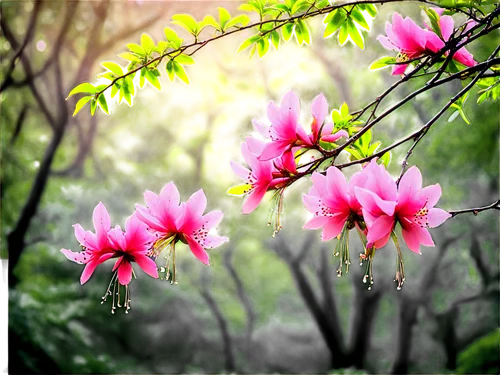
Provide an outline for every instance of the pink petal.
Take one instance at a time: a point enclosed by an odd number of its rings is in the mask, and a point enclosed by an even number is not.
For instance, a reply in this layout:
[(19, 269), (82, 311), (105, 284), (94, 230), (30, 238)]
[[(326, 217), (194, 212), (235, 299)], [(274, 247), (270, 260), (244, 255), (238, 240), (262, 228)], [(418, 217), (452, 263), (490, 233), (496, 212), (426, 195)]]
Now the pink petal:
[(336, 200), (340, 200), (348, 203), (348, 185), (345, 178), (344, 174), (338, 169), (334, 166), (330, 166), (326, 171), (327, 177), (327, 190), (331, 199)]
[(93, 223), (96, 230), (96, 236), (97, 244), (98, 248), (104, 248), (108, 243), (108, 238), (107, 234), (111, 227), (111, 223), (109, 214), (104, 205), (100, 202), (95, 208), (93, 214)]
[(158, 195), (148, 190), (144, 192), (145, 203), (146, 202), (148, 208), (153, 212), (155, 216), (159, 214), (160, 212), (160, 206), (159, 199)]
[(80, 278), (80, 281), (81, 285), (82, 285), (88, 281), (92, 275), (98, 264), (101, 264), (96, 261), (92, 261), (88, 263), (87, 263), (84, 269)]
[(322, 136), (321, 139), (322, 141), (327, 142), (333, 143), (335, 142), (342, 137), (348, 138), (349, 136), (346, 130), (340, 130), (333, 134), (327, 135)]
[(453, 59), (466, 66), (471, 67), (476, 65), (477, 63), (474, 59), (472, 54), (468, 51), (467, 51), (465, 47), (461, 47), (453, 56)]
[(394, 65), (392, 71), (392, 75), (400, 75), (404, 74), (408, 66), (408, 64), (397, 64), (399, 65)]
[(266, 144), (261, 154), (258, 158), (261, 161), (265, 161), (273, 159), (280, 156), (284, 153), (286, 149), (290, 147), (290, 144), (289, 144), (285, 142), (278, 141), (274, 141)]
[(425, 48), (430, 51), (434, 53), (438, 52), (439, 50), (443, 48), (445, 44), (441, 38), (434, 33), (430, 31), (427, 34), (427, 36)]
[(283, 96), (280, 103), (281, 121), (282, 125), (289, 124), (296, 124), (298, 118), (300, 114), (300, 102), (298, 98), (293, 91), (287, 91)]
[(206, 207), (207, 201), (206, 197), (202, 189), (201, 189), (191, 195), (186, 204), (186, 206), (190, 213), (196, 217), (198, 217), (202, 216), (203, 212), (204, 212)]
[(251, 174), (251, 171), (244, 167), (232, 161), (230, 161), (230, 165), (233, 171), (237, 176), (247, 182)]
[(331, 217), (325, 224), (323, 228), (322, 237), (322, 241), (327, 241), (339, 235), (341, 232), (348, 217), (344, 215), (336, 215), (338, 216)]
[(397, 202), (393, 201), (388, 201), (384, 200), (377, 195), (367, 189), (363, 188), (355, 187), (355, 195), (357, 199), (360, 203), (363, 209), (363, 213), (366, 210), (371, 212), (375, 214), (380, 213), (385, 213), (386, 215), (393, 216)]
[(303, 202), (307, 210), (314, 214), (318, 213), (318, 215), (321, 209), (320, 198), (320, 197), (312, 195), (304, 195), (303, 198)]
[(270, 136), (270, 126), (267, 124), (261, 121), (256, 119), (252, 119), (252, 122), (256, 131), (266, 138), (269, 138)]
[(136, 254), (134, 258), (135, 261), (144, 272), (150, 276), (154, 278), (158, 278), (158, 273), (156, 264), (153, 260), (142, 254)]
[(164, 224), (159, 221), (157, 217), (151, 215), (147, 209), (139, 205), (136, 205), (136, 214), (139, 220), (143, 222), (152, 229), (159, 232), (166, 232), (171, 228), (167, 228)]
[(265, 194), (267, 189), (263, 188), (257, 188), (259, 189), (255, 189), (251, 192), (250, 193), (246, 199), (243, 204), (242, 211), (243, 214), (248, 214), (252, 212), (258, 205), (262, 200)]
[(390, 238), (391, 233), (388, 233), (387, 235), (382, 238), (378, 240), (373, 243), (367, 243), (367, 248), (374, 247), (377, 249), (379, 249), (385, 246), (388, 242)]
[(123, 285), (128, 285), (130, 282), (132, 278), (132, 267), (130, 262), (126, 260), (123, 260), (118, 269), (118, 279), (120, 284)]
[(61, 252), (64, 254), (67, 259), (78, 264), (85, 264), (89, 262), (91, 258), (90, 253), (85, 251), (79, 252), (74, 252), (70, 250), (66, 249), (61, 249)]
[(206, 230), (209, 230), (213, 228), (219, 224), (222, 219), (223, 215), (223, 212), (219, 211), (211, 211), (202, 217), (203, 225), (204, 225)]
[(328, 195), (327, 184), (327, 180), (326, 176), (316, 172), (314, 172), (311, 177), (312, 181), (313, 181), (313, 185), (318, 193), (319, 196), (322, 197)]
[(319, 95), (314, 98), (311, 104), (311, 113), (314, 119), (312, 132), (317, 135), (319, 132), (319, 127), (323, 124), (324, 120), (328, 113), (328, 104), (324, 96), (321, 92)]
[(247, 146), (251, 153), (257, 156), (261, 155), (266, 144), (260, 140), (257, 139), (253, 137), (246, 137), (245, 140)]
[(325, 216), (316, 216), (312, 218), (302, 227), (305, 229), (309, 229), (313, 230), (318, 229), (323, 227), (329, 219), (329, 217)]
[(436, 227), (440, 225), (452, 216), (452, 215), (447, 212), (444, 210), (437, 208), (432, 208), (431, 210), (430, 208), (427, 218), (427, 223), (430, 228), (432, 228)]
[(207, 235), (203, 242), (203, 247), (209, 249), (215, 248), (226, 242), (230, 241), (227, 237), (223, 236)]
[(267, 108), (267, 116), (270, 121), (273, 125), (277, 125), (280, 124), (281, 120), (280, 108), (273, 102), (269, 102)]
[(381, 43), (383, 47), (389, 50), (396, 50), (400, 49), (396, 46), (394, 44), (388, 37), (381, 35), (377, 37), (377, 40)]
[(290, 150), (286, 150), (281, 157), (281, 162), (283, 169), (289, 172), (294, 173), (297, 171), (296, 166), (294, 155), (292, 151)]
[(395, 219), (393, 216), (383, 215), (374, 220), (373, 224), (368, 227), (367, 242), (373, 243), (382, 239), (389, 234), (390, 234), (394, 227), (395, 223)]
[[(321, 132), (321, 135), (328, 135), (332, 133), (334, 126), (335, 125), (331, 122), (327, 122), (323, 124), (324, 125), (320, 128)], [(342, 130), (340, 131), (345, 133), (346, 134), (348, 133)], [(345, 136), (347, 137), (349, 135)]]
[(436, 185), (431, 185), (426, 187), (421, 190), (420, 195), (427, 202), (425, 206), (429, 208), (434, 207), (434, 206), (437, 202), (442, 194), (441, 189), (439, 184), (434, 184)]
[(414, 197), (418, 197), (420, 193), (422, 186), (422, 177), (420, 172), (417, 167), (411, 167), (403, 176), (400, 181), (399, 186), (399, 192), (398, 201), (399, 205), (403, 206), (410, 200)]
[(418, 254), (421, 254), (419, 247), (420, 244), (419, 239), (419, 234), (417, 229), (417, 226), (412, 226), (405, 230), (403, 227), (402, 234), (405, 242), (409, 249), (414, 252)]
[(207, 265), (209, 265), (209, 258), (208, 254), (204, 248), (197, 242), (189, 236), (185, 236), (185, 237), (190, 248), (190, 249), (195, 256), (197, 258), (203, 263)]
[(170, 182), (164, 186), (160, 192), (159, 197), (159, 201), (164, 213), (167, 213), (173, 209), (175, 209), (179, 206), (180, 196), (179, 192), (176, 186), (173, 182)]
[(392, 178), (383, 165), (379, 165), (375, 160), (372, 160), (365, 168), (363, 172), (367, 174), (368, 178), (365, 185), (366, 188), (379, 196), (383, 199), (389, 201), (396, 201), (398, 197), (396, 184)]
[(118, 249), (125, 250), (127, 249), (127, 244), (126, 240), (125, 235), (122, 231), (119, 225), (116, 226), (116, 227), (110, 230), (109, 234), (110, 238), (113, 243)]
[(440, 17), (439, 24), (443, 38), (445, 41), (449, 40), (451, 35), (452, 35), (454, 28), (454, 22), (452, 17), (447, 15)]

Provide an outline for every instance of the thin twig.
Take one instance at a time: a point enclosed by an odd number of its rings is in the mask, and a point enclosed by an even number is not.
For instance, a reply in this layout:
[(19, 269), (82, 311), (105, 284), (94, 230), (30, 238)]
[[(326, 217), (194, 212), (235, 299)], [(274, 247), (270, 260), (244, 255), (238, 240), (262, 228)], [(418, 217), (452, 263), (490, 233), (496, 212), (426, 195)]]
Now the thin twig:
[(481, 207), (471, 208), (459, 210), (455, 210), (449, 211), (447, 212), (453, 216), (450, 217), (454, 217), (460, 214), (471, 213), (475, 214), (476, 215), (480, 212), (488, 210), (500, 210), (500, 199), (498, 199), (498, 200), (489, 205)]

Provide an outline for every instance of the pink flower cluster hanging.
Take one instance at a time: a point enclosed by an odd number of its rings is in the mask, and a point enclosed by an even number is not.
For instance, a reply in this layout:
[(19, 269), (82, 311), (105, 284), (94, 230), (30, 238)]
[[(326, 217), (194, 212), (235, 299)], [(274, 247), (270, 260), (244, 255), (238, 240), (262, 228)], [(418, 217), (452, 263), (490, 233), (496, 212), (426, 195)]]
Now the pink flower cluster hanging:
[[(336, 124), (325, 121), (329, 112), (325, 97), (320, 93), (311, 104), (312, 121), (310, 134), (299, 122), (300, 112), (300, 99), (290, 90), (282, 98), (279, 106), (272, 102), (268, 103), (267, 114), (270, 126), (258, 120), (253, 120), (254, 127), (265, 140), (249, 137), (241, 144), (241, 150), (248, 167), (231, 162), (232, 170), (246, 183), (229, 189), (228, 194), (247, 196), (243, 204), (243, 213), (247, 214), (253, 211), (263, 199), (266, 192), (272, 191), (276, 200), (274, 211), (278, 216), (275, 224), (273, 236), (281, 229), (279, 215), (283, 208), (283, 196), (286, 188), (300, 178), (310, 175), (313, 183), (309, 193), (304, 195), (303, 202), (306, 208), (313, 216), (303, 226), (307, 229), (321, 229), (323, 242), (338, 238), (334, 253), (340, 260), (338, 275), (348, 271), (350, 263), (349, 246), (349, 231), (356, 228), (365, 248), (359, 259), (369, 261), (364, 281), (373, 284), (371, 270), (372, 260), (376, 250), (384, 247), (392, 236), (398, 255), (396, 281), (399, 289), (404, 281), (404, 268), (396, 230), (400, 226), (403, 240), (411, 251), (420, 253), (420, 246), (435, 246), (428, 229), (438, 226), (451, 216), (448, 212), (434, 207), (441, 195), (441, 190), (438, 184), (422, 188), (422, 176), (417, 167), (410, 167), (397, 183), (387, 171), (385, 167), (374, 159), (364, 165), (348, 182), (340, 169), (333, 165), (334, 155), (331, 151), (341, 145), (336, 143), (342, 137), (349, 137), (348, 131), (357, 131), (350, 124), (344, 130)], [(300, 159), (311, 153), (320, 154), (317, 160), (313, 154), (305, 163)], [(323, 169), (319, 166), (327, 160), (331, 160), (330, 165)]]
[[(65, 249), (60, 250), (68, 259), (79, 264), (86, 264), (80, 279), (81, 284), (87, 283), (97, 266), (112, 258), (116, 258), (111, 281), (103, 298), (103, 303), (108, 297), (112, 297), (112, 313), (118, 307), (124, 306), (126, 313), (130, 308), (130, 295), (129, 284), (135, 274), (131, 263), (136, 263), (145, 273), (154, 278), (159, 277), (156, 259), (164, 249), (168, 248), (167, 262), (164, 271), (166, 280), (176, 284), (175, 246), (179, 241), (188, 245), (191, 251), (202, 263), (209, 265), (209, 257), (207, 250), (218, 246), (227, 241), (227, 237), (219, 236), (212, 233), (224, 215), (219, 211), (213, 211), (203, 215), (207, 202), (204, 192), (200, 190), (195, 193), (185, 202), (180, 203), (180, 194), (172, 181), (162, 189), (159, 195), (149, 191), (144, 194), (147, 206), (136, 205), (136, 211), (126, 220), (124, 232), (119, 225), (111, 229), (110, 215), (103, 204), (99, 203), (94, 210), (93, 217), (95, 232), (84, 230), (80, 224), (74, 224), (75, 235), (83, 250), (80, 253)], [(124, 296), (120, 297), (120, 285), (125, 288)]]

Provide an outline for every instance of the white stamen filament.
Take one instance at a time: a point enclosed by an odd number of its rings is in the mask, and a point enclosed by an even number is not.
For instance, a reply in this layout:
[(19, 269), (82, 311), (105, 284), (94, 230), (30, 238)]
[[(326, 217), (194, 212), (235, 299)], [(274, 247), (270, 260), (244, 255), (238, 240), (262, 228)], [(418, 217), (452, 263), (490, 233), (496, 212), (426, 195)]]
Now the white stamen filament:
[(115, 271), (112, 277), (105, 294), (102, 298), (101, 305), (107, 300), (108, 296), (112, 296), (112, 302), (111, 313), (114, 314), (117, 307), (125, 307), (125, 313), (128, 313), (128, 311), (131, 307), (130, 305), (131, 301), (129, 285), (124, 285), (125, 291), (124, 296), (123, 303), (121, 302), (120, 293), (120, 289), (121, 285), (119, 282), (117, 275), (118, 271)]

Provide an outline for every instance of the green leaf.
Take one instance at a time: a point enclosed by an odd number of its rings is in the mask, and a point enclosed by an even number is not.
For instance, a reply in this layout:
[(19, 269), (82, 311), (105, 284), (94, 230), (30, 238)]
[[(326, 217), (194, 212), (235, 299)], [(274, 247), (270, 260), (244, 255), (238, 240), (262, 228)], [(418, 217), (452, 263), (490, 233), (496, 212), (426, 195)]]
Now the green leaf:
[(291, 9), (285, 4), (277, 4), (272, 7), (284, 13), (286, 13), (290, 15), (292, 15)]
[(347, 151), (350, 155), (351, 153), (351, 157), (350, 159), (351, 161), (356, 160), (362, 159), (363, 157), (361, 153), (355, 149), (353, 148), (348, 147), (344, 150)]
[(260, 14), (262, 10), (252, 4), (241, 4), (238, 9), (241, 10), (251, 12), (256, 12)]
[(267, 38), (261, 38), (257, 43), (257, 51), (260, 58), (262, 58), (268, 52), (269, 48), (269, 42)]
[(340, 113), (342, 117), (348, 117), (349, 115), (349, 110), (348, 105), (344, 102), (341, 107), (340, 109)]
[(111, 88), (111, 98), (115, 98), (114, 97), (118, 91), (119, 91), (121, 86), (116, 82)]
[(309, 30), (307, 24), (301, 19), (299, 19), (296, 26), (295, 31), (297, 35), (297, 39), (299, 39), (298, 32), (301, 34), (301, 41), (303, 41), (298, 43), (301, 45), (305, 43), (309, 45), (311, 43), (311, 39)]
[(294, 14), (295, 14), (301, 11), (304, 11), (310, 7), (310, 4), (305, 0), (297, 0), (293, 5), (291, 8), (291, 13)]
[(131, 51), (136, 54), (141, 56), (145, 56), (146, 54), (146, 50), (145, 52), (144, 48), (137, 44), (133, 43), (126, 44), (130, 51)]
[(271, 41), (275, 49), (278, 50), (279, 46), (280, 38), (279, 33), (275, 30), (274, 30), (270, 33)]
[(91, 102), (90, 103), (90, 108), (91, 116), (94, 116), (97, 104), (95, 103), (97, 103), (95, 99), (96, 98), (92, 98)]
[(198, 33), (206, 27), (209, 26), (211, 26), (215, 29), (220, 29), (220, 26), (213, 16), (209, 15), (206, 15), (203, 20), (199, 22), (198, 27), (199, 25), (199, 29)]
[(93, 96), (85, 96), (78, 100), (78, 101), (76, 104), (75, 109), (72, 116), (74, 117), (85, 105), (87, 102), (93, 99)]
[(394, 57), (390, 57), (384, 56), (386, 57), (382, 57), (372, 63), (369, 68), (371, 70), (375, 70), (383, 68), (387, 66), (392, 65), (396, 63), (396, 58)]
[(364, 15), (356, 8), (354, 8), (351, 13), (351, 17), (355, 22), (368, 31), (370, 31), (370, 28), (368, 24), (365, 19)]
[(231, 17), (229, 12), (224, 8), (220, 7), (218, 7), (219, 18), (220, 26), (222, 30), (225, 30), (225, 26), (228, 21), (229, 21)]
[(173, 60), (169, 60), (167, 64), (166, 63), (166, 68), (167, 74), (171, 82), (172, 82), (175, 77), (175, 74), (173, 66)]
[(189, 32), (195, 36), (197, 36), (199, 32), (200, 31), (199, 26), (195, 19), (190, 15), (186, 14), (179, 14), (172, 16), (173, 21), (171, 22), (178, 25), (184, 28)]
[(139, 62), (142, 60), (134, 54), (127, 52), (117, 55), (123, 59), (134, 62)]
[(121, 66), (114, 62), (105, 62), (101, 63), (102, 66), (109, 70), (117, 76), (121, 76), (124, 74), (123, 69)]
[(185, 71), (185, 70), (177, 61), (173, 60), (173, 69), (175, 73), (177, 76), (178, 77), (187, 84), (189, 84), (189, 79)]
[(66, 99), (75, 94), (80, 93), (88, 93), (93, 94), (97, 92), (96, 87), (93, 85), (89, 83), (82, 83), (71, 90)]
[(251, 190), (252, 186), (251, 184), (240, 184), (242, 185), (237, 185), (232, 187), (228, 189), (226, 193), (229, 195), (239, 196), (243, 195), (247, 193)]
[(182, 44), (182, 40), (177, 34), (174, 30), (168, 27), (165, 27), (164, 29), (164, 33), (167, 40), (167, 41), (171, 42), (174, 49), (178, 49), (181, 45)]
[(429, 19), (430, 23), (430, 25), (435, 34), (442, 38), (442, 34), (440, 24), (440, 17), (438, 13), (433, 9), (431, 8), (423, 7), (424, 10)]
[(347, 21), (347, 27), (350, 38), (360, 49), (364, 49), (364, 43), (363, 38), (359, 31), (355, 25), (353, 20), (350, 17)]
[(161, 90), (161, 84), (158, 78), (158, 77), (154, 72), (150, 70), (146, 70), (145, 74), (145, 78), (156, 88), (159, 90)]
[(195, 60), (190, 56), (188, 55), (182, 54), (175, 57), (175, 61), (183, 65), (190, 65), (195, 64)]
[(237, 51), (238, 52), (240, 52), (244, 50), (260, 39), (260, 35), (253, 35), (242, 42)]
[(348, 33), (348, 27), (344, 25), (345, 26), (340, 28), (338, 39), (340, 45), (344, 45), (347, 39)]
[(124, 84), (132, 96), (135, 95), (135, 89), (132, 77), (130, 76), (126, 76), (124, 80)]
[(365, 9), (371, 17), (376, 17), (377, 13), (377, 9), (376, 9), (375, 5), (371, 4), (365, 4)]
[(98, 100), (99, 105), (103, 111), (107, 114), (109, 114), (108, 108), (105, 96), (106, 95), (103, 94), (99, 95)]
[(239, 15), (228, 21), (226, 25), (226, 29), (232, 27), (237, 26), (235, 25), (242, 24), (240, 25), (245, 26), (250, 22), (250, 18), (246, 15)]
[(288, 42), (290, 39), (292, 35), (294, 26), (296, 24), (291, 22), (286, 24), (281, 28), (282, 32), (282, 35), (285, 42)]
[(147, 54), (150, 54), (155, 48), (155, 44), (153, 40), (148, 34), (144, 33), (141, 36), (141, 44), (142, 48), (146, 51)]
[(323, 22), (323, 24), (327, 24), (339, 13), (340, 9), (335, 9), (329, 13), (328, 14), (324, 19)]
[(387, 169), (389, 165), (392, 158), (392, 153), (389, 151), (388, 151), (382, 155), (378, 160), (380, 162), (384, 164)]
[(344, 12), (340, 10), (338, 10), (328, 24), (327, 24), (323, 37), (326, 38), (333, 34), (340, 28), (341, 28), (346, 20), (346, 16)]

